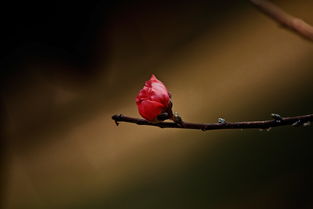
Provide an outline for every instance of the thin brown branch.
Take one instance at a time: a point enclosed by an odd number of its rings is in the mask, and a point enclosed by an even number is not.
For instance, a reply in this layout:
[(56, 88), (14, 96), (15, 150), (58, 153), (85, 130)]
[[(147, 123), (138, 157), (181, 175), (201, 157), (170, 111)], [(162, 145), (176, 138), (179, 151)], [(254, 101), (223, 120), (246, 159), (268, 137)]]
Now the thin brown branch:
[(254, 5), (262, 12), (273, 19), (274, 20), (288, 29), (296, 33), (306, 39), (313, 41), (313, 27), (307, 23), (302, 20), (287, 13), (280, 8), (269, 1), (265, 0), (250, 0), (250, 2)]
[(120, 115), (113, 115), (112, 118), (117, 125), (121, 122), (136, 123), (134, 124), (141, 125), (154, 126), (162, 128), (171, 128), (192, 129), (196, 129), (206, 131), (206, 130), (227, 129), (261, 129), (268, 130), (271, 128), (279, 126), (285, 126), (289, 125), (294, 126), (302, 126), (300, 125), (306, 126), (310, 124), (313, 120), (313, 114), (305, 115), (290, 117), (282, 117), (277, 114), (272, 114), (273, 120), (257, 121), (235, 122), (228, 122), (221, 119), (219, 123), (193, 123), (185, 122), (181, 125), (173, 122), (164, 122), (154, 123), (147, 121), (143, 119), (136, 118)]

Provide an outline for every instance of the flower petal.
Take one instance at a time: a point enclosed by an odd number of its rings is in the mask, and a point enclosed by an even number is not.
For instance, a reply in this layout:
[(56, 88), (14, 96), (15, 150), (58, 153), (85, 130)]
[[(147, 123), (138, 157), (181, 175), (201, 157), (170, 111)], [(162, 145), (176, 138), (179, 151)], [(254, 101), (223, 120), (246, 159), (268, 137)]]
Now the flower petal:
[(160, 103), (155, 101), (145, 100), (146, 101), (142, 101), (139, 105), (138, 103), (138, 110), (141, 116), (147, 120), (152, 121), (156, 119), (159, 114), (163, 111), (164, 106)]
[(171, 105), (170, 99), (170, 95), (166, 87), (162, 82), (157, 79), (155, 75), (152, 74), (150, 80), (146, 81), (144, 86), (139, 92), (136, 98), (136, 102), (138, 107), (138, 110), (142, 117), (143, 117), (148, 120), (155, 120), (155, 119), (159, 114), (168, 109), (169, 109), (169, 105)]

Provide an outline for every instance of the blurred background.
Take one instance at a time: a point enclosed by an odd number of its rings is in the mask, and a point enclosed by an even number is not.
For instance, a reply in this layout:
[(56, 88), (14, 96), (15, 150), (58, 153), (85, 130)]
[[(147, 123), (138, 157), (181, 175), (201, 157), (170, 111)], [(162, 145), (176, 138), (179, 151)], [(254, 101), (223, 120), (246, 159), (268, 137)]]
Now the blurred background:
[[(156, 209), (209, 208), (214, 209), (289, 208), (306, 209), (313, 208), (313, 167), (312, 163), (313, 127), (302, 128), (280, 127), (268, 131), (250, 130), (225, 130), (204, 132), (195, 130), (166, 129), (122, 123), (117, 127), (111, 119), (111, 115), (120, 113), (130, 116), (139, 117), (134, 97), (153, 73), (166, 84), (173, 97), (174, 109), (188, 122), (216, 122), (219, 116), (229, 121), (258, 120), (270, 119), (270, 112), (288, 116), (313, 113), (313, 44), (284, 29), (258, 11), (246, 0), (200, 1), (113, 0), (68, 3), (61, 1), (26, 1), (21, 4), (9, 1), (1, 5), (1, 46), (0, 50), (1, 94), (0, 105), (1, 127), (1, 207), (8, 209), (95, 209), (99, 208), (118, 209)], [(313, 24), (313, 0), (283, 0), (274, 2), (290, 13)]]

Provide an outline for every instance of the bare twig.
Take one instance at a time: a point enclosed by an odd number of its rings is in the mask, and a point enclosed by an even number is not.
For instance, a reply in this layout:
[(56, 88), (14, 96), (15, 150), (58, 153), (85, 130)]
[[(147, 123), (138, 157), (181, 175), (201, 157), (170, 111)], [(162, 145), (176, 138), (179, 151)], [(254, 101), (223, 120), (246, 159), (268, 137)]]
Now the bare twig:
[(262, 12), (270, 17), (274, 20), (288, 29), (296, 33), (306, 39), (313, 41), (313, 27), (307, 23), (302, 20), (287, 13), (272, 3), (266, 0), (250, 0), (250, 2), (254, 5)]
[(282, 117), (277, 114), (272, 114), (273, 120), (257, 121), (235, 122), (228, 122), (224, 121), (224, 122), (201, 124), (203, 123), (194, 123), (184, 122), (183, 125), (172, 122), (167, 122), (153, 123), (142, 119), (124, 116), (122, 115), (113, 115), (112, 118), (118, 126), (118, 122), (123, 122), (134, 123), (138, 125), (156, 126), (162, 128), (171, 128), (192, 129), (196, 129), (206, 131), (206, 130), (227, 129), (261, 129), (268, 130), (273, 127), (291, 125), (295, 127), (301, 125), (306, 126), (310, 124), (313, 120), (313, 114), (299, 116), (291, 117)]

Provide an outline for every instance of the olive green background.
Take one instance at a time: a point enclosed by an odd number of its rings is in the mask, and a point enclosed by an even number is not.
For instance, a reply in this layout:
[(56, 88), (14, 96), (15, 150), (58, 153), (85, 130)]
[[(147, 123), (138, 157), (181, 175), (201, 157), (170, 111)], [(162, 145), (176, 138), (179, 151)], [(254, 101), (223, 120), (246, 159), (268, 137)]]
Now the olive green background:
[[(270, 119), (270, 113), (278, 113), (285, 116), (313, 113), (312, 89), (313, 85), (313, 44), (281, 27), (255, 9), (248, 1), (119, 1), (109, 4), (102, 2), (86, 2), (77, 6), (57, 4), (52, 7), (39, 5), (40, 11), (24, 22), (12, 20), (9, 24), (20, 39), (10, 36), (9, 57), (3, 55), (2, 96), (2, 185), (3, 209), (53, 209), (95, 209), (99, 208), (114, 209), (181, 209), (185, 208), (242, 209), (313, 208), (313, 202), (312, 127), (278, 127), (269, 131), (251, 130), (224, 130), (203, 132), (195, 130), (167, 129), (123, 123), (117, 127), (111, 119), (112, 114), (122, 114), (139, 117), (134, 97), (153, 72), (167, 86), (173, 97), (173, 110), (180, 113), (184, 120), (192, 122), (216, 122), (219, 116), (229, 121), (260, 120)], [(274, 1), (289, 12), (313, 24), (313, 2), (309, 0), (291, 1)]]

